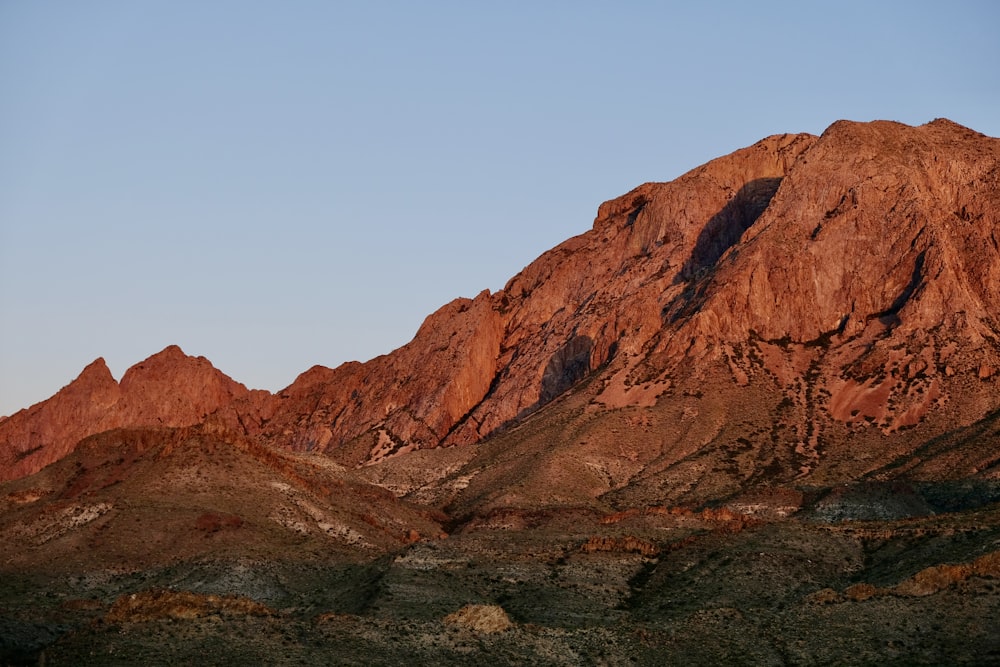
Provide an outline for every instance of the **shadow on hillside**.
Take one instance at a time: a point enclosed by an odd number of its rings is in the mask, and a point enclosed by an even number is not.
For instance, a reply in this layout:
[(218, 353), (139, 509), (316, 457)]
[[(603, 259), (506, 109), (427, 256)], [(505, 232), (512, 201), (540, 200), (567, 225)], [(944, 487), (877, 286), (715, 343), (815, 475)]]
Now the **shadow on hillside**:
[(579, 335), (570, 340), (551, 357), (543, 373), (540, 395), (538, 403), (538, 407), (551, 401), (576, 384), (588, 375), (592, 369), (591, 364), (591, 359), (593, 348), (593, 342), (589, 336)]
[(675, 283), (685, 282), (699, 277), (716, 263), (730, 247), (737, 243), (742, 235), (759, 217), (767, 207), (777, 190), (782, 179), (778, 177), (756, 179), (745, 184), (725, 206), (709, 220), (701, 230), (691, 254), (678, 274)]

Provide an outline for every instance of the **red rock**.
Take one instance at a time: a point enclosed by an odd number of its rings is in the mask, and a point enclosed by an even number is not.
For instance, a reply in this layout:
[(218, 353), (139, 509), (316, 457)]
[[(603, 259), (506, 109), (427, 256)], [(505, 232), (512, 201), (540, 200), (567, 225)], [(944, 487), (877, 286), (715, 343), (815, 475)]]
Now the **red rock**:
[[(442, 441), (489, 392), (498, 368), (502, 330), (500, 314), (494, 309), (489, 292), (484, 292), (474, 299), (457, 299), (428, 317), (412, 341), (398, 350), (363, 364), (352, 362), (334, 369), (315, 367), (300, 376), (293, 384), (273, 398), (272, 404), (264, 409), (273, 415), (260, 432), (266, 440), (295, 449), (327, 451), (347, 463), (354, 464), (382, 458), (421, 447), (434, 447)], [(226, 426), (238, 427), (236, 417), (253, 409), (245, 401), (228, 415)]]
[[(375, 461), (416, 448), (474, 443), (539, 409), (616, 357), (617, 373), (605, 381), (604, 406), (653, 405), (678, 371), (702, 373), (712, 359), (723, 359), (738, 386), (761, 381), (763, 371), (777, 376), (792, 397), (811, 365), (821, 364), (810, 382), (830, 395), (819, 406), (834, 418), (851, 423), (871, 420), (888, 432), (915, 424), (949, 396), (947, 381), (999, 362), (992, 314), (1000, 287), (1000, 262), (997, 257), (998, 142), (946, 121), (914, 128), (894, 123), (835, 123), (820, 137), (781, 134), (711, 162), (669, 183), (648, 183), (600, 207), (593, 229), (545, 253), (495, 294), (450, 304), (429, 319), (408, 346), (366, 364), (311, 371), (282, 393), (276, 419), (262, 433), (269, 441), (325, 450), (349, 464)], [(750, 363), (748, 349), (757, 346), (764, 363)], [(894, 347), (909, 350), (891, 358)]]
[(69, 453), (78, 441), (90, 434), (117, 427), (120, 423), (113, 409), (121, 397), (120, 387), (111, 374), (103, 358), (99, 358), (86, 367), (77, 378), (51, 398), (12, 415), (0, 424), (0, 481), (26, 476)]
[[(1000, 142), (941, 119), (917, 128), (889, 122), (833, 124), (823, 135), (777, 135), (712, 161), (669, 183), (648, 183), (600, 206), (593, 228), (542, 255), (496, 293), (456, 300), (429, 316), (409, 344), (368, 362), (309, 369), (278, 395), (247, 391), (199, 360), (170, 348), (129, 370), (118, 387), (107, 383), (109, 409), (96, 409), (83, 398), (27, 415), (20, 413), (0, 423), (0, 446), (19, 476), (68, 451), (81, 434), (116, 425), (209, 422), (279, 447), (327, 453), (348, 467), (377, 462), (418, 449), (470, 444), (500, 433), (563, 397), (585, 380), (597, 380), (589, 411), (655, 407), (673, 392), (700, 393), (703, 383), (781, 397), (780, 424), (771, 448), (791, 446), (801, 475), (816, 468), (826, 428), (879, 428), (885, 435), (923, 424), (947, 404), (950, 412), (926, 436), (971, 423), (998, 407), (989, 383), (968, 383), (970, 378), (990, 379), (1000, 364), (1000, 332), (995, 316), (1000, 288)], [(699, 433), (719, 432), (726, 415), (685, 403), (677, 414)], [(758, 432), (771, 428), (775, 414), (764, 406)], [(686, 457), (699, 441), (677, 445)], [(633, 451), (631, 465), (644, 465)]]
[(200, 423), (210, 413), (238, 398), (249, 398), (248, 390), (217, 370), (204, 358), (186, 356), (178, 346), (171, 346), (127, 370), (120, 383), (115, 381), (102, 358), (87, 366), (78, 378), (49, 399), (17, 413), (0, 423), (0, 481), (24, 477), (69, 454), (80, 440), (90, 435), (125, 426), (186, 426)]
[(376, 461), (417, 448), (473, 443), (547, 404), (619, 353), (638, 354), (662, 328), (663, 295), (682, 291), (679, 276), (698, 273), (740, 235), (763, 208), (787, 167), (815, 140), (807, 135), (780, 135), (766, 140), (695, 170), (669, 184), (647, 184), (601, 207), (592, 229), (544, 254), (495, 294), (481, 293), (475, 300), (459, 299), (428, 318), (409, 345), (364, 364), (350, 363), (335, 369), (313, 368), (275, 398), (274, 417), (260, 432), (268, 441), (298, 449), (321, 449), (348, 464)]
[(206, 358), (188, 356), (175, 344), (128, 369), (120, 381), (122, 400), (118, 406), (123, 424), (131, 426), (159, 425), (168, 426), (184, 426), (202, 422), (210, 413), (238, 398), (247, 398), (248, 392), (245, 386), (236, 382), (215, 368)]

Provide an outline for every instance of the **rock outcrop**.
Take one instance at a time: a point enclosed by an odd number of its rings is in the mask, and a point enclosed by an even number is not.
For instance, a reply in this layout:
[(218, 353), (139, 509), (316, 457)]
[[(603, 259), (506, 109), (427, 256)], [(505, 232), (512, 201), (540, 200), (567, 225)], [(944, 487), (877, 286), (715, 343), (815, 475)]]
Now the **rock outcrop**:
[(792, 167), (767, 209), (713, 272), (667, 309), (676, 329), (659, 344), (663, 356), (701, 367), (705, 358), (724, 359), (738, 381), (768, 375), (776, 379), (801, 424), (802, 447), (816, 454), (821, 445), (822, 424), (830, 419), (852, 427), (873, 425), (886, 434), (912, 427), (946, 404), (953, 419), (948, 428), (970, 424), (996, 408), (995, 393), (988, 385), (1000, 360), (1000, 320), (996, 319), (1000, 281), (1000, 142), (944, 120), (914, 128), (891, 122), (834, 123)]
[(221, 412), (216, 418), (228, 427), (240, 427), (277, 445), (303, 451), (323, 451), (350, 465), (381, 460), (389, 456), (443, 443), (449, 435), (488, 394), (497, 372), (502, 340), (502, 321), (488, 291), (472, 299), (456, 299), (428, 317), (410, 344), (363, 364), (354, 362), (332, 369), (317, 366), (302, 374), (292, 385), (275, 395), (263, 410), (250, 404), (249, 399)]
[(98, 359), (86, 367), (80, 376), (49, 399), (16, 413), (0, 423), (0, 481), (26, 476), (65, 456), (85, 437), (124, 426), (186, 426), (200, 423), (210, 414), (238, 398), (251, 403), (255, 394), (216, 369), (203, 357), (188, 357), (178, 346), (170, 346), (127, 370), (120, 383), (116, 382), (103, 359)]
[(119, 597), (105, 616), (104, 622), (119, 625), (167, 619), (176, 620), (198, 619), (207, 616), (274, 616), (276, 612), (264, 605), (248, 598), (232, 595), (207, 595), (184, 591), (175, 591), (163, 588), (156, 588)]

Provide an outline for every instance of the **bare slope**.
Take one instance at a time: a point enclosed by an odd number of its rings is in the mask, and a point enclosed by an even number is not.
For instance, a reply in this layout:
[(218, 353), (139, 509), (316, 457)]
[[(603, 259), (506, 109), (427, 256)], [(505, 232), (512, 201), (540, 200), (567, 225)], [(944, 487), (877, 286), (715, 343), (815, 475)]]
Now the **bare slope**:
[(36, 475), (5, 484), (0, 499), (0, 565), (4, 570), (90, 573), (118, 573), (140, 571), (201, 558), (261, 561), (279, 561), (290, 557), (301, 562), (339, 557), (353, 561), (373, 557), (423, 536), (437, 538), (442, 530), (428, 515), (409, 506), (384, 489), (362, 482), (325, 458), (307, 458), (277, 451), (225, 433), (197, 427), (177, 429), (115, 429), (83, 440), (71, 454)]

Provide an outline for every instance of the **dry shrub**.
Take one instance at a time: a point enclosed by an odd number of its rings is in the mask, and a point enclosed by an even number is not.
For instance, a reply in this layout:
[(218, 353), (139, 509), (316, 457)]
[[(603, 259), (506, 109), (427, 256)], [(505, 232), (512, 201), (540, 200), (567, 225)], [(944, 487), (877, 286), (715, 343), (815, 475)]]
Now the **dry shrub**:
[(831, 588), (825, 588), (810, 594), (806, 598), (806, 602), (816, 604), (829, 604), (842, 602), (843, 600), (839, 593)]
[(995, 551), (978, 558), (972, 563), (972, 574), (984, 577), (1000, 577), (1000, 551)]
[(513, 624), (504, 609), (497, 605), (469, 604), (443, 618), (445, 623), (470, 629), (477, 632), (492, 634), (503, 632), (511, 628)]
[(121, 596), (114, 603), (105, 618), (108, 623), (117, 624), (131, 622), (140, 622), (167, 618), (178, 619), (193, 619), (213, 615), (271, 616), (274, 612), (267, 606), (247, 598), (230, 595), (206, 595), (183, 591), (179, 592), (161, 588), (155, 588), (148, 590)]
[(869, 583), (858, 583), (849, 587), (844, 591), (844, 595), (847, 599), (855, 601), (862, 601), (870, 599), (879, 593), (878, 588)]

